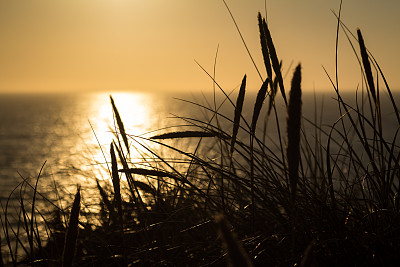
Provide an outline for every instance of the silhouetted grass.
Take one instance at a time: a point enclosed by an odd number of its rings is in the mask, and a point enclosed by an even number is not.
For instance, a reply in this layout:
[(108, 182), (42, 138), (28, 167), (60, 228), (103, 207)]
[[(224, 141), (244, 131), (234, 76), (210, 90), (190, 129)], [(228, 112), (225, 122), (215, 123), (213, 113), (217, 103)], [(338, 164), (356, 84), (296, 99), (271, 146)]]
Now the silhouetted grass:
[(68, 225), (68, 228), (66, 234), (64, 247), (62, 259), (62, 266), (68, 267), (72, 265), (75, 254), (76, 245), (78, 233), (78, 227), (80, 207), (80, 188), (78, 188), (74, 200), (72, 207)]
[[(47, 265), (84, 266), (169, 265), (174, 266), (225, 265), (225, 255), (232, 266), (365, 266), (395, 265), (400, 259), (400, 185), (400, 147), (397, 139), (399, 127), (393, 132), (387, 132), (382, 114), (380, 90), (387, 90), (393, 110), (392, 117), (399, 119), (398, 109), (387, 83), (377, 63), (370, 54), (359, 30), (357, 32), (358, 39), (351, 39), (351, 34), (338, 17), (338, 23), (345, 32), (352, 47), (358, 41), (362, 59), (360, 65), (364, 71), (367, 87), (359, 90), (354, 104), (347, 103), (336, 83), (332, 81), (338, 105), (339, 116), (336, 122), (328, 126), (302, 117), (301, 70), (300, 64), (294, 69), (287, 108), (287, 122), (286, 133), (280, 130), (278, 115), (283, 109), (276, 104), (276, 90), (280, 86), (282, 99), (286, 102), (281, 68), (266, 21), (258, 14), (261, 46), (267, 75), (256, 98), (250, 124), (242, 114), (245, 97), (246, 75), (242, 80), (236, 103), (220, 88), (232, 107), (233, 119), (220, 113), (217, 104), (208, 106), (192, 103), (210, 114), (210, 120), (181, 117), (194, 129), (162, 133), (147, 137), (133, 135), (126, 132), (115, 102), (110, 98), (116, 123), (115, 139), (110, 146), (110, 177), (96, 180), (101, 210), (95, 222), (89, 215), (79, 211), (80, 196), (86, 193), (78, 189), (71, 211), (54, 208), (53, 218), (36, 210), (37, 184), (32, 186), (33, 194), (30, 207), (26, 204), (21, 184), (20, 216), (17, 228), (11, 226), (8, 216), (8, 202), (2, 207), (1, 222), (10, 257), (10, 264)], [(267, 128), (261, 133), (257, 130), (264, 101), (270, 102), (265, 120), (274, 120), (277, 132), (273, 140), (266, 138), (272, 129)], [(197, 142), (192, 150), (179, 148), (179, 140), (190, 138)], [(374, 67), (379, 69), (380, 78), (384, 79), (386, 88), (381, 89), (371, 74)], [(48, 231), (44, 237), (38, 229), (36, 219), (42, 217)], [(132, 156), (135, 149), (141, 157), (140, 161)], [(165, 157), (153, 145), (162, 147)], [(18, 249), (23, 249), (24, 258), (19, 257)], [(311, 126), (314, 135), (307, 134)]]

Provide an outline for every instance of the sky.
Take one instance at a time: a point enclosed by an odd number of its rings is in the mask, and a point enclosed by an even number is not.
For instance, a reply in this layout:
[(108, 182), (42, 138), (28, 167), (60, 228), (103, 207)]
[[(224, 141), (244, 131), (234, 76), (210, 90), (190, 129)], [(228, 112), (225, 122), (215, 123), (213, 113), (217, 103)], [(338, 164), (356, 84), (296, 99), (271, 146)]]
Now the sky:
[[(195, 61), (212, 75), (216, 58), (215, 75), (218, 84), (228, 91), (238, 88), (244, 75), (247, 74), (248, 90), (256, 91), (261, 87), (261, 81), (248, 55), (222, 0), (56, 0), (0, 0), (0, 92), (49, 92), (136, 91), (167, 92), (182, 91), (195, 92), (212, 90), (213, 82)], [(323, 66), (333, 78), (335, 74), (335, 44), (337, 20), (330, 10), (339, 11), (340, 0), (267, 0), (226, 0), (234, 16), (252, 55), (263, 77), (266, 76), (260, 48), (257, 18), (259, 10), (264, 15), (267, 6), (268, 22), (279, 58), (283, 63), (284, 73), (289, 72), (284, 84), (288, 87), (293, 70), (298, 63), (302, 64), (303, 90), (333, 90)], [(354, 33), (358, 26), (362, 31), (367, 48), (372, 52), (384, 72), (392, 90), (400, 89), (400, 54), (397, 47), (400, 42), (400, 0), (343, 0), (342, 20)], [(342, 31), (339, 37), (338, 65), (339, 69), (339, 85), (342, 90), (354, 90), (361, 85), (360, 66), (345, 36)]]

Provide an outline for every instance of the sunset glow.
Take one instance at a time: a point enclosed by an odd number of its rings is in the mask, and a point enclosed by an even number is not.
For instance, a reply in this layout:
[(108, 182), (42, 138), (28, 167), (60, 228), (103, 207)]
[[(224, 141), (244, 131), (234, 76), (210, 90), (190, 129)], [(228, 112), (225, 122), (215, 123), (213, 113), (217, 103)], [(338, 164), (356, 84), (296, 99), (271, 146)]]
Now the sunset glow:
[[(229, 89), (235, 88), (244, 74), (249, 76), (249, 89), (256, 90), (260, 87), (260, 79), (246, 52), (233, 23), (222, 1), (189, 1), (181, 0), (163, 1), (147, 0), (129, 1), (89, 0), (83, 1), (17, 0), (0, 2), (0, 92), (110, 91), (115, 90), (142, 91), (206, 91), (212, 89), (212, 82), (194, 62), (195, 59), (208, 71), (212, 72), (216, 51), (219, 46), (216, 69), (216, 77), (220, 84)], [(267, 4), (269, 23), (279, 56), (283, 61), (283, 67), (286, 72), (291, 63), (302, 62), (304, 69), (304, 88), (322, 90), (331, 89), (329, 81), (323, 70), (323, 65), (332, 76), (335, 68), (335, 42), (337, 22), (331, 10), (338, 12), (340, 1), (310, 1), (306, 2), (269, 0)], [(396, 74), (400, 67), (400, 55), (396, 52), (400, 37), (400, 18), (396, 13), (400, 8), (400, 2), (392, 0), (383, 2), (354, 0), (343, 1), (342, 19), (353, 32), (358, 26), (362, 29), (367, 45), (382, 67), (393, 89), (400, 88), (400, 76)], [(264, 74), (260, 49), (256, 16), (258, 11), (265, 13), (265, 0), (250, 1), (232, 0), (227, 1), (259, 69)], [(345, 35), (341, 33), (339, 44), (340, 81), (343, 88), (356, 88), (360, 83), (360, 73), (356, 58), (347, 42)]]

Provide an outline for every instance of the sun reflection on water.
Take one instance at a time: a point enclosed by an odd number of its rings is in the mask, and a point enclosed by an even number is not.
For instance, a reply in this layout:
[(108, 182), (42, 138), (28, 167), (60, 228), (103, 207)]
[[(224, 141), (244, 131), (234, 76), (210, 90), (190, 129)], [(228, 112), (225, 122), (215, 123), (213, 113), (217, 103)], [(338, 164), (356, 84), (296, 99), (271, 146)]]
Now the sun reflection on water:
[[(148, 95), (137, 93), (114, 93), (112, 96), (125, 127), (126, 132), (135, 135), (148, 131), (151, 126), (150, 114), (152, 113), (150, 100)], [(104, 99), (109, 100), (104, 94), (98, 96), (98, 100), (93, 102), (93, 110), (92, 115), (94, 115), (97, 122), (99, 122), (96, 133), (99, 139), (99, 140), (110, 141), (110, 137), (113, 137), (113, 128), (111, 132), (110, 125), (112, 128), (115, 124), (113, 117), (113, 113), (111, 105), (109, 101), (105, 102)]]
[[(67, 207), (72, 201), (72, 197), (76, 189), (77, 184), (81, 186), (86, 210), (95, 213), (99, 212), (99, 206), (100, 200), (96, 180), (100, 181), (101, 185), (107, 188), (112, 188), (112, 184), (109, 171), (110, 167), (110, 148), (111, 142), (116, 139), (116, 132), (118, 131), (114, 117), (109, 94), (103, 93), (99, 93), (86, 96), (82, 96), (79, 101), (83, 103), (80, 107), (79, 119), (75, 120), (69, 127), (72, 127), (75, 133), (79, 128), (79, 133), (73, 136), (69, 136), (68, 144), (71, 144), (68, 150), (72, 155), (66, 158), (65, 166), (61, 167), (53, 164), (48, 164), (46, 168), (50, 177), (53, 177), (59, 189), (63, 191), (63, 198), (58, 200), (62, 206)], [(142, 135), (154, 129), (155, 121), (160, 116), (165, 116), (166, 114), (159, 114), (161, 109), (159, 105), (163, 105), (162, 102), (156, 104), (153, 95), (140, 93), (113, 93), (112, 96), (124, 125), (127, 134), (134, 136)], [(54, 189), (53, 179), (44, 179), (43, 189), (53, 195)], [(143, 155), (131, 148), (130, 153), (130, 162), (134, 162), (139, 160)], [(122, 187), (126, 181), (124, 175), (120, 175)], [(132, 145), (134, 140), (130, 137), (129, 141)], [(122, 168), (118, 160), (118, 168)], [(55, 195), (50, 198), (58, 199)]]
[[(109, 95), (105, 94), (96, 94), (91, 102), (91, 107), (89, 115), (89, 121), (93, 128), (90, 133), (91, 137), (87, 136), (86, 142), (90, 145), (90, 156), (94, 162), (102, 163), (103, 167), (101, 173), (101, 179), (106, 178), (109, 174), (105, 163), (109, 161), (109, 152), (111, 142), (116, 139), (116, 134), (118, 130), (117, 124), (113, 116), (113, 112), (110, 100)], [(112, 96), (121, 118), (123, 122), (126, 133), (133, 136), (141, 135), (151, 130), (155, 123), (152, 114), (156, 111), (151, 95), (140, 93), (113, 93)], [(141, 154), (135, 154), (135, 151), (131, 151), (130, 158), (138, 158)]]

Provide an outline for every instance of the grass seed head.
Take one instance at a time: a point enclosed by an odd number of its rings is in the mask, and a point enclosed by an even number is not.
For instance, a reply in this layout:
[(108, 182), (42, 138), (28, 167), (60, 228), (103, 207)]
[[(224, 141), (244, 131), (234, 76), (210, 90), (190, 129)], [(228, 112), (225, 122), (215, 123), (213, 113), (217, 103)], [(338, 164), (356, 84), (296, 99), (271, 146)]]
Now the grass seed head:
[(299, 64), (296, 68), (293, 76), (289, 102), (288, 108), (287, 129), (288, 140), (287, 149), (287, 153), (289, 174), (289, 178), (291, 190), (292, 197), (294, 198), (299, 177), (298, 171), (298, 167), (300, 159), (300, 138), (301, 116), (301, 108), (302, 104), (301, 95), (301, 65)]

